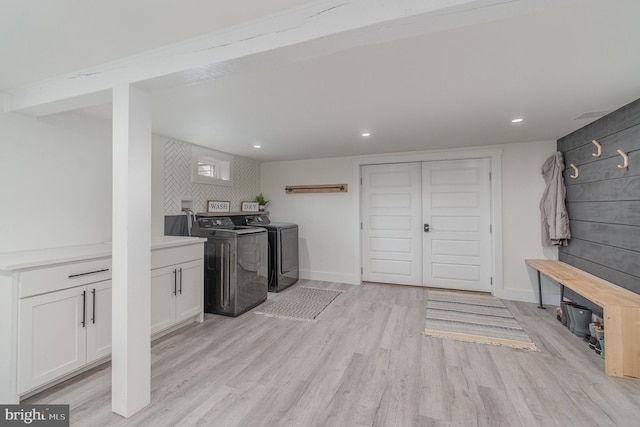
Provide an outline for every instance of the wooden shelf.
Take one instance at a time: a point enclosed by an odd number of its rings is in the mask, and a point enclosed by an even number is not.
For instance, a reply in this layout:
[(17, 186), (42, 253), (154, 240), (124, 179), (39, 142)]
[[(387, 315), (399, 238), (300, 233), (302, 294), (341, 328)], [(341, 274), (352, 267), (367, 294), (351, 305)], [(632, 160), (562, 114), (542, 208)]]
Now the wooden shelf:
[(267, 211), (260, 211), (258, 212), (217, 212), (213, 213), (205, 212), (200, 212), (196, 213), (197, 216), (208, 217), (229, 217), (236, 216), (267, 215), (270, 213)]
[(319, 185), (289, 185), (285, 187), (285, 193), (288, 194), (321, 193), (344, 193), (348, 192), (348, 184), (321, 184)]

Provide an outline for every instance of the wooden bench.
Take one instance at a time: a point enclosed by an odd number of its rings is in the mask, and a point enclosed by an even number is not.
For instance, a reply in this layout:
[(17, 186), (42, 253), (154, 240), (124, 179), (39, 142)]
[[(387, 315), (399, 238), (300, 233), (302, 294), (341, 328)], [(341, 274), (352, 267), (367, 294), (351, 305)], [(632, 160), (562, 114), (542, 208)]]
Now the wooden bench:
[(539, 307), (543, 309), (540, 277), (541, 273), (555, 281), (561, 285), (561, 301), (564, 296), (564, 287), (566, 286), (602, 308), (605, 327), (605, 370), (607, 374), (613, 376), (640, 379), (640, 295), (579, 269), (560, 261), (536, 259), (526, 259), (526, 264), (537, 270), (540, 301)]

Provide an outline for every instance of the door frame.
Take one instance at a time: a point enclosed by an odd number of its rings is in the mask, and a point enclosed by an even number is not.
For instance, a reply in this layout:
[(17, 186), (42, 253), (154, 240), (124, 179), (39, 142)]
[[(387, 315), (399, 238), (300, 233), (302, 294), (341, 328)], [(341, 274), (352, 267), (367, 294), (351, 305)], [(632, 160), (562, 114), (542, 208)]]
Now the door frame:
[(493, 280), (492, 291), (493, 295), (500, 297), (504, 295), (503, 274), (502, 221), (502, 148), (488, 148), (486, 149), (454, 150), (443, 150), (377, 155), (352, 158), (352, 170), (353, 182), (352, 187), (354, 208), (352, 221), (354, 233), (353, 237), (354, 249), (353, 258), (354, 262), (353, 277), (358, 278), (358, 282), (362, 284), (362, 257), (361, 202), (361, 166), (372, 165), (394, 163), (410, 163), (430, 161), (460, 160), (485, 158), (490, 159), (491, 180), (490, 184), (491, 210), (490, 214), (492, 227), (491, 240), (491, 272)]

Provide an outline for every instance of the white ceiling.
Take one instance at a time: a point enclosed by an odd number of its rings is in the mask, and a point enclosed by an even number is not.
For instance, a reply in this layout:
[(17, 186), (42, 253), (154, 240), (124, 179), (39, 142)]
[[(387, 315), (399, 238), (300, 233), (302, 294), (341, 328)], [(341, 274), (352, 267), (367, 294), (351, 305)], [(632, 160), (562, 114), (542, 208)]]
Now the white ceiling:
[[(591, 121), (574, 119), (585, 112), (612, 110), (640, 97), (640, 57), (638, 53), (640, 2), (636, 0), (583, 1), (521, 15), (385, 42), (375, 39), (352, 48), (327, 50), (326, 43), (340, 44), (348, 34), (328, 38), (322, 48), (312, 42), (260, 54), (241, 62), (230, 71), (198, 84), (153, 90), (154, 132), (160, 134), (263, 161), (331, 157), (557, 139)], [(142, 1), (92, 2), (92, 7), (81, 6), (88, 2), (22, 0), (0, 14), (0, 57), (10, 59), (11, 67), (0, 67), (0, 88), (6, 89), (155, 48), (304, 3), (300, 1), (253, 2), (251, 11), (220, 1)], [(82, 109), (84, 113), (109, 119), (109, 105)], [(299, 52), (315, 50), (320, 53), (294, 61), (272, 60), (286, 56), (300, 58)], [(24, 19), (29, 10), (39, 11), (33, 22)], [(525, 121), (517, 125), (510, 122), (513, 117), (524, 117)], [(43, 9), (51, 2), (65, 7)], [(359, 136), (364, 130), (373, 133), (368, 139)], [(260, 143), (260, 151), (251, 147)]]
[(3, 65), (0, 69), (0, 91), (104, 63), (205, 34), (309, 2), (309, 0), (283, 0), (251, 1), (251, 7), (247, 7), (246, 1), (210, 0), (38, 0), (0, 0), (0, 57)]

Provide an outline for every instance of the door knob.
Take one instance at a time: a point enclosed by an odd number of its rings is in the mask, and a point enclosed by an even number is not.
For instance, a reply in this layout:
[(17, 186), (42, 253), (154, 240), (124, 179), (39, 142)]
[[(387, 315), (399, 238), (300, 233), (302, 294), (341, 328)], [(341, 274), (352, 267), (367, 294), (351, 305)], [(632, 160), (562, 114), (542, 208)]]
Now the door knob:
[(430, 231), (430, 227), (429, 224), (424, 224), (424, 232), (428, 232)]

